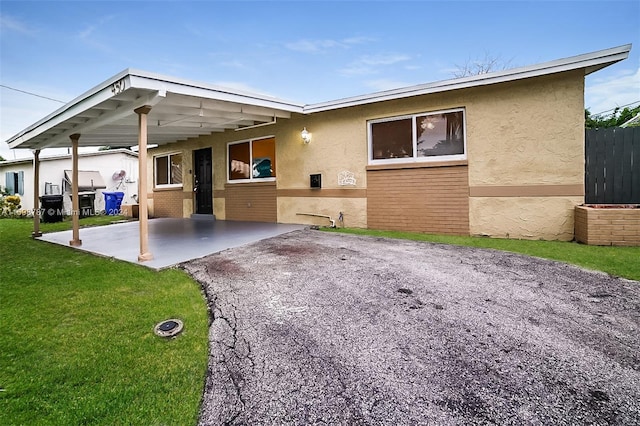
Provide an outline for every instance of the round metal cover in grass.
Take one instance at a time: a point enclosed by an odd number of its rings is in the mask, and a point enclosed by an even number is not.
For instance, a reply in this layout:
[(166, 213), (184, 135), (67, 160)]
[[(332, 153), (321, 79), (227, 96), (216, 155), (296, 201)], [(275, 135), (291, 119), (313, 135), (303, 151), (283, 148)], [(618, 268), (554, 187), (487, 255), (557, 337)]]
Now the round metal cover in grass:
[(182, 321), (178, 319), (171, 319), (160, 322), (156, 325), (154, 329), (155, 334), (161, 337), (174, 337), (182, 331), (184, 326)]

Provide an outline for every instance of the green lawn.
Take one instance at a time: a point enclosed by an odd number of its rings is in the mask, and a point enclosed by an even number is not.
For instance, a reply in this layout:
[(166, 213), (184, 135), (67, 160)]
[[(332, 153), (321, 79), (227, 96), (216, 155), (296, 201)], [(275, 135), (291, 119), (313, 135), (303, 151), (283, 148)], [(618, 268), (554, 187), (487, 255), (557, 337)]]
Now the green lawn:
[(334, 229), (326, 228), (331, 231), (370, 236), (416, 240), (483, 248), (488, 248), (519, 253), (544, 258), (555, 260), (580, 266), (587, 269), (603, 271), (612, 275), (640, 281), (640, 247), (631, 247), (591, 246), (570, 242), (505, 239), (478, 237), (446, 236), (407, 232), (366, 230), (362, 229), (338, 228)]
[[(32, 222), (24, 219), (0, 219), (0, 310), (3, 326), (0, 335), (0, 425), (71, 425), (84, 424), (127, 425), (192, 425), (196, 423), (207, 365), (208, 327), (207, 308), (198, 284), (180, 270), (155, 272), (141, 266), (94, 256), (68, 248), (31, 240)], [(181, 318), (185, 325), (184, 332), (171, 341), (153, 335), (153, 325), (168, 318)], [(70, 221), (56, 224), (42, 224), (41, 229), (46, 232), (71, 228)], [(114, 220), (109, 217), (80, 219), (81, 224), (98, 224)]]

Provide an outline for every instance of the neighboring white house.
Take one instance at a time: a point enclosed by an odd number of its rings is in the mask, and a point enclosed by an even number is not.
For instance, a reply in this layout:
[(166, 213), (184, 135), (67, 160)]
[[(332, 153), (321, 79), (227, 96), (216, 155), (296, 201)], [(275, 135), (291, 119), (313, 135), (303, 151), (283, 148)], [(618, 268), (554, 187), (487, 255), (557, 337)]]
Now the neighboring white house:
[[(94, 211), (99, 212), (105, 209), (105, 200), (102, 192), (124, 192), (124, 197), (121, 204), (137, 204), (137, 192), (138, 160), (137, 153), (126, 149), (117, 149), (79, 154), (78, 159), (79, 177), (78, 181), (80, 194), (95, 194)], [(47, 156), (40, 157), (40, 180), (39, 195), (59, 194), (63, 196), (64, 208), (66, 212), (71, 212), (71, 185), (72, 155)], [(0, 187), (10, 193), (19, 195), (21, 199), (21, 209), (31, 215), (35, 206), (33, 196), (34, 185), (33, 166), (33, 158), (0, 161)]]

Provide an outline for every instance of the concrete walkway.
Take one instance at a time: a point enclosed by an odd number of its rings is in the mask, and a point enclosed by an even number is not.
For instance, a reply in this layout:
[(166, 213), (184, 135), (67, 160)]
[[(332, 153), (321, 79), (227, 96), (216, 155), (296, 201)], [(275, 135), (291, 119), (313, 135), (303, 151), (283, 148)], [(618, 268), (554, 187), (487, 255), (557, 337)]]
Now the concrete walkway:
[[(100, 255), (139, 264), (154, 269), (164, 269), (186, 261), (203, 257), (208, 255), (300, 229), (304, 229), (304, 225), (229, 221), (158, 218), (149, 221), (149, 248), (154, 257), (151, 261), (141, 263), (137, 261), (139, 250), (139, 225), (137, 221), (104, 226), (80, 229), (80, 238), (83, 244), (78, 249)], [(72, 230), (45, 234), (39, 240), (67, 246), (72, 238)]]

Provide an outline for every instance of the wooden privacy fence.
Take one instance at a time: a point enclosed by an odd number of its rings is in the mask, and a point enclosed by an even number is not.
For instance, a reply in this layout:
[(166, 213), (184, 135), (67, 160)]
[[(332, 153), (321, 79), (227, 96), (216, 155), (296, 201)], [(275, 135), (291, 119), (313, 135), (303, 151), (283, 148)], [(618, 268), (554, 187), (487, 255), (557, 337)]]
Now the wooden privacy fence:
[(623, 128), (587, 129), (585, 137), (585, 204), (640, 204), (640, 127)]

